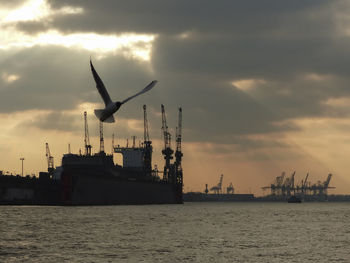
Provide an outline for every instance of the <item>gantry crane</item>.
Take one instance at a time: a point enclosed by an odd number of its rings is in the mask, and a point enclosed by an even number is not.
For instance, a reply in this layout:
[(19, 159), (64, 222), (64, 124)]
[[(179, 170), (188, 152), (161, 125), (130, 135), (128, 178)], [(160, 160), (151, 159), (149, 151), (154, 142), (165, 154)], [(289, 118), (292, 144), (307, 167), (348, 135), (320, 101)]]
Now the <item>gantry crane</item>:
[(273, 183), (269, 186), (262, 187), (263, 190), (270, 189), (271, 189), (271, 195), (282, 195), (282, 187), (285, 176), (285, 172), (281, 172), (283, 173), (281, 175), (276, 177), (275, 182)]
[(51, 157), (51, 155), (48, 143), (46, 143), (46, 154), (48, 166), (48, 171), (49, 175), (52, 175), (54, 170), (54, 159), (52, 155)]
[(328, 191), (326, 191), (330, 188), (335, 188), (333, 187), (329, 187), (329, 184), (332, 177), (332, 174), (328, 174), (328, 176), (326, 180), (327, 181), (324, 181), (321, 185), (319, 192), (320, 195), (325, 195), (327, 198)]
[(89, 136), (88, 126), (87, 117), (87, 113), (88, 112), (84, 111), (84, 124), (85, 136), (84, 140), (85, 146), (85, 155), (91, 155), (91, 150), (92, 146), (90, 145)]
[(226, 191), (227, 189), (227, 194), (234, 194), (234, 188), (232, 182), (231, 182), (227, 188)]
[(210, 189), (210, 191), (212, 191), (216, 194), (222, 194), (222, 188), (223, 174), (221, 174), (219, 183), (217, 183), (219, 184), (215, 186)]
[(286, 193), (287, 193), (287, 196), (291, 196), (293, 191), (295, 195), (295, 189), (294, 185), (295, 179), (295, 175), (296, 171), (294, 171), (291, 176), (291, 177), (285, 179), (284, 185)]
[(170, 160), (174, 158), (173, 157), (172, 155), (174, 151), (171, 148), (171, 136), (168, 130), (168, 126), (167, 125), (165, 111), (163, 103), (161, 106), (162, 120), (162, 127), (164, 143), (164, 148), (162, 151), (163, 156), (164, 154), (165, 164), (164, 169), (163, 178), (166, 182), (167, 181), (174, 179), (169, 177), (171, 177), (171, 169)]
[(304, 181), (302, 180), (301, 192), (303, 196), (307, 194), (306, 193), (307, 187), (306, 189), (307, 185), (307, 181), (309, 176), (309, 174), (308, 172)]

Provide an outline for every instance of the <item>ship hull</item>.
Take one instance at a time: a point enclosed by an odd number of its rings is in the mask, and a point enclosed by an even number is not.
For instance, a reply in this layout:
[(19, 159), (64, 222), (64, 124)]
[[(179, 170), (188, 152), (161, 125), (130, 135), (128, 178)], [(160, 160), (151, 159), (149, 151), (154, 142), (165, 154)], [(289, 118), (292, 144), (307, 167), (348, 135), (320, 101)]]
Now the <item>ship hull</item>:
[(0, 179), (0, 205), (121, 205), (154, 204), (182, 204), (182, 190), (179, 186), (165, 182), (141, 181), (103, 177), (89, 176), (78, 176), (66, 174), (62, 176), (62, 180), (41, 180), (33, 178), (25, 178), (9, 176), (3, 176)]
[(63, 196), (62, 200), (65, 205), (120, 205), (143, 204), (170, 204), (183, 203), (180, 189), (177, 189), (176, 185), (164, 182), (160, 182), (128, 180), (122, 180), (115, 178), (102, 178), (91, 176), (83, 176), (65, 175), (63, 181), (63, 186), (62, 188)]

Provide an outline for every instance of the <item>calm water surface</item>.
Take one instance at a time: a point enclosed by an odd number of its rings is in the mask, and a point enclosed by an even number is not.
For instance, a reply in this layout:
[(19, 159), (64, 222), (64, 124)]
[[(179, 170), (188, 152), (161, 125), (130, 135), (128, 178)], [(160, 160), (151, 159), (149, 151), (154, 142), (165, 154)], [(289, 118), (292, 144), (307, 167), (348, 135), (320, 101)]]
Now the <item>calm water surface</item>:
[(276, 203), (187, 203), (182, 205), (120, 206), (88, 207), (56, 207), (0, 206), (0, 262), (350, 262), (350, 203), (308, 203), (298, 204)]

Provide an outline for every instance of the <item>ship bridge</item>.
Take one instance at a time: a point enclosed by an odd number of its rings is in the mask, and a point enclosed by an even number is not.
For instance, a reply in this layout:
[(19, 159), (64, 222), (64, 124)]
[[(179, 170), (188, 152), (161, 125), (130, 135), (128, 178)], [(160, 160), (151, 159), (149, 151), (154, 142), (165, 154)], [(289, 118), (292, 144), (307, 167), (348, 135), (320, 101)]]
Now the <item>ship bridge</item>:
[(113, 152), (117, 153), (122, 154), (123, 160), (123, 168), (130, 168), (143, 170), (143, 164), (144, 148), (138, 147), (115, 147)]

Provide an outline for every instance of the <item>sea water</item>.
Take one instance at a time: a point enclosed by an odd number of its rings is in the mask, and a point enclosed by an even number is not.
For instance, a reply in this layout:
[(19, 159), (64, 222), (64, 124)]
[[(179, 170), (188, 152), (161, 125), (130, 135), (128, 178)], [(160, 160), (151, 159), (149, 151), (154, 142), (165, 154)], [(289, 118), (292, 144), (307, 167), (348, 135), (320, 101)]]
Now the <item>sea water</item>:
[(31, 206), (0, 206), (0, 262), (350, 262), (350, 203), (337, 203), (326, 202), (297, 204), (279, 203), (186, 203), (182, 205), (105, 206), (67, 207)]

